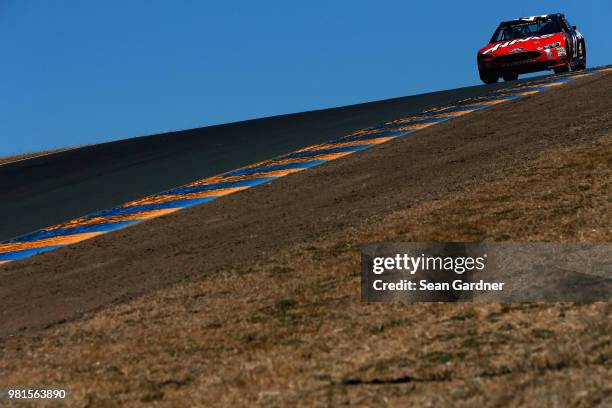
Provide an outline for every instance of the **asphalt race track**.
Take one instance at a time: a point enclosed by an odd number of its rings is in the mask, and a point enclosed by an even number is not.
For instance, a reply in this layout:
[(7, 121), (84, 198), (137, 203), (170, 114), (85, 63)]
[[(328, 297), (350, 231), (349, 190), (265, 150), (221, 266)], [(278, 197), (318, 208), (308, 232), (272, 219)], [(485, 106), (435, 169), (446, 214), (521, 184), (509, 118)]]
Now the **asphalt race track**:
[(2, 218), (0, 225), (0, 242), (44, 227), (108, 208), (202, 178), (212, 176), (314, 144), (324, 142), (369, 126), (463, 99), (477, 97), (492, 91), (520, 85), (539, 78), (527, 79), (487, 86), (483, 85), (329, 109), (266, 118), (129, 139), (90, 146), (0, 166), (0, 211)]

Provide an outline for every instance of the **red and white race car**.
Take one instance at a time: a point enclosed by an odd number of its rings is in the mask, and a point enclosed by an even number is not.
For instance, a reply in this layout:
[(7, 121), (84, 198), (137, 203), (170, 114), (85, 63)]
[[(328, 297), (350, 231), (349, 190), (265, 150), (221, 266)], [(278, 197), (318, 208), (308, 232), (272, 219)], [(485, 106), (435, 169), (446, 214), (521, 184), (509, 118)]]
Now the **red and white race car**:
[(481, 80), (487, 84), (497, 82), (500, 76), (506, 81), (518, 79), (519, 74), (535, 72), (545, 70), (553, 70), (557, 73), (586, 68), (586, 45), (584, 37), (576, 28), (569, 23), (563, 14), (546, 15), (520, 18), (520, 19), (502, 22), (497, 29), (487, 46), (479, 50), (477, 58), (479, 72)]

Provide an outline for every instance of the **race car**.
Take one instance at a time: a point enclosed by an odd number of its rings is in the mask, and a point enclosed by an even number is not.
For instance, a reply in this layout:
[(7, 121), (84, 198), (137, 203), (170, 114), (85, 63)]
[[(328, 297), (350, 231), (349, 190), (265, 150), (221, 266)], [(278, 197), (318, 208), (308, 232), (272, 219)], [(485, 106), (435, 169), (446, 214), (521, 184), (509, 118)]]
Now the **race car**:
[(585, 38), (575, 27), (571, 25), (563, 14), (558, 13), (547, 15), (525, 17), (514, 20), (502, 22), (496, 30), (488, 45), (478, 51), (477, 60), (480, 77), (483, 82), (488, 84), (497, 82), (501, 76), (505, 81), (514, 80), (521, 74), (553, 69), (556, 74), (571, 70), (580, 70), (586, 68), (587, 59)]

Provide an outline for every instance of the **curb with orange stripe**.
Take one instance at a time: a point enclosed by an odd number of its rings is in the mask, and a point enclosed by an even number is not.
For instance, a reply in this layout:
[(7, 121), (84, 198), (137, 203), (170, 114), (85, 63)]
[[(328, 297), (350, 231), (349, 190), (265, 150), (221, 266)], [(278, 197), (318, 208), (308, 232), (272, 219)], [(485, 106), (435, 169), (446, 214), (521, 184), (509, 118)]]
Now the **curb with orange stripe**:
[(372, 147), (454, 118), (482, 109), (535, 94), (567, 83), (579, 77), (612, 71), (612, 67), (603, 67), (530, 82), (499, 90), (481, 97), (470, 98), (450, 105), (430, 109), (415, 115), (390, 121), (352, 133), (329, 142), (304, 148), (289, 154), (185, 185), (112, 208), (49, 227), (0, 243), (0, 265), (79, 242), (147, 220), (169, 214), (191, 206), (203, 204), (227, 195), (278, 179)]

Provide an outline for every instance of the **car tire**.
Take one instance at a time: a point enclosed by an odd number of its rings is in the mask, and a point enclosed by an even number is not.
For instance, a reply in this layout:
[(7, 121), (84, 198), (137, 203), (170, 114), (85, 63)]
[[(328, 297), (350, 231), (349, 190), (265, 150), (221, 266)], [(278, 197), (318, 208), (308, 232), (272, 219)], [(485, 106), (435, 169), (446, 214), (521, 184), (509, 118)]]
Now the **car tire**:
[(503, 76), (504, 81), (510, 81), (517, 80), (519, 76), (517, 73), (504, 73)]
[(574, 70), (582, 70), (586, 69), (587, 62), (586, 45), (584, 41), (579, 42), (579, 53), (580, 61), (574, 68)]
[(480, 73), (480, 77), (482, 81), (486, 84), (490, 84), (497, 83), (499, 79), (499, 75), (498, 74), (488, 73)]

